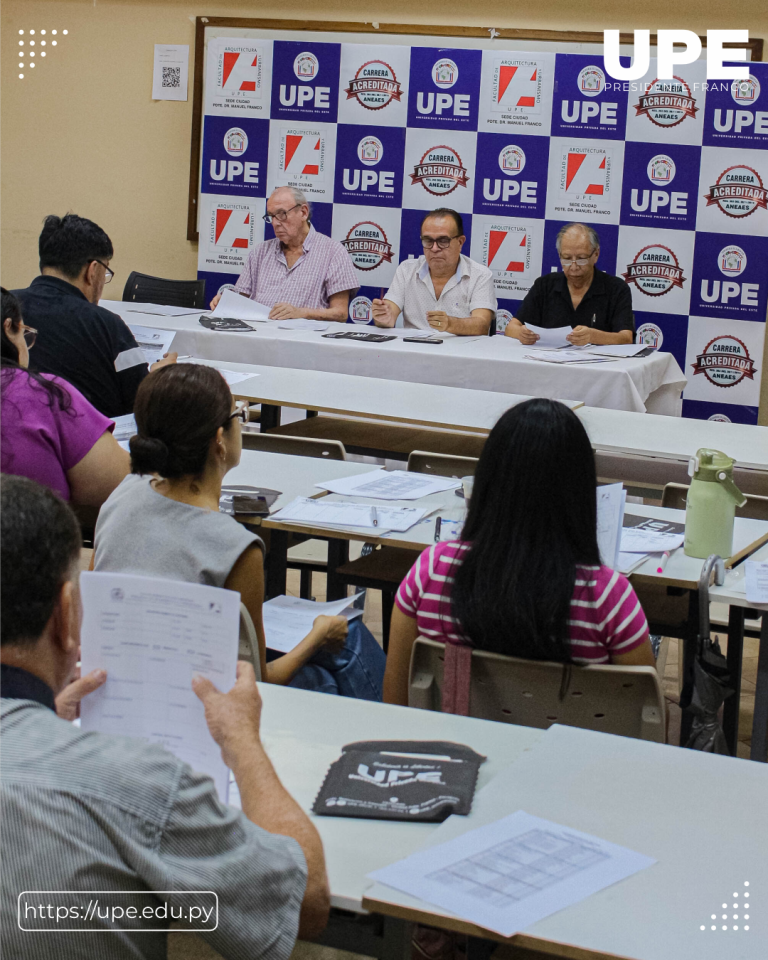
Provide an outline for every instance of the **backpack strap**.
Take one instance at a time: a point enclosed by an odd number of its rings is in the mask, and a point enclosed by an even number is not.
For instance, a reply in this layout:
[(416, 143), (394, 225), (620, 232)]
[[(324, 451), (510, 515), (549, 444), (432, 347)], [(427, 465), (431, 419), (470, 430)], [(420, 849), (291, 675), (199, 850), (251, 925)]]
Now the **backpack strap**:
[(441, 711), (462, 716), (469, 716), (470, 696), (472, 648), (469, 646), (450, 643), (445, 643), (444, 672)]

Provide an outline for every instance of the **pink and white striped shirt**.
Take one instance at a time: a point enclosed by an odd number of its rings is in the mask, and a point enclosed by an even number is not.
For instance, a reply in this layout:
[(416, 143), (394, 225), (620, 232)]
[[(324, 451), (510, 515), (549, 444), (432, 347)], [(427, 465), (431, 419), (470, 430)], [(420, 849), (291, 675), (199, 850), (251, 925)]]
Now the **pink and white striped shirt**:
[(289, 268), (279, 240), (275, 238), (255, 245), (235, 286), (236, 290), (263, 305), (271, 307), (280, 302), (289, 302), (298, 308), (315, 309), (327, 309), (331, 295), (344, 291), (354, 292), (360, 285), (351, 258), (342, 244), (318, 232), (310, 224), (310, 230), (304, 241), (302, 256)]
[[(568, 623), (571, 652), (574, 663), (583, 665), (610, 662), (613, 654), (624, 654), (641, 645), (648, 634), (647, 622), (635, 592), (625, 577), (605, 566), (578, 566)], [(396, 604), (405, 615), (416, 619), (420, 635), (441, 642), (463, 644), (467, 642), (451, 612), (450, 594), (456, 568), (469, 544), (445, 541), (424, 550), (401, 584), (395, 598)]]

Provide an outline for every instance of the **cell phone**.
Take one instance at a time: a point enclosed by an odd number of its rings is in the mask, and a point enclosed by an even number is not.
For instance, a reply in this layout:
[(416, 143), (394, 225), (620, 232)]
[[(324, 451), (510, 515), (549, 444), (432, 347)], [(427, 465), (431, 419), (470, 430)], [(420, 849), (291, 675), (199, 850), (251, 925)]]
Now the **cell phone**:
[(402, 342), (409, 343), (441, 344), (445, 341), (436, 337), (404, 337)]

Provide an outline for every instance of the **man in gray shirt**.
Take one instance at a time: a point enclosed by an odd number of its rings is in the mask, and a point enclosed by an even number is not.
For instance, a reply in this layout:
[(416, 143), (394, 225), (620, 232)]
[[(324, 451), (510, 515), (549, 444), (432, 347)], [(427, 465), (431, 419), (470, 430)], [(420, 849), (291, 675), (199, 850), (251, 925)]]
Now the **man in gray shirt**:
[[(327, 923), (329, 896), (322, 845), (313, 825), (280, 783), (259, 739), (261, 703), (251, 665), (239, 664), (236, 685), (225, 695), (201, 677), (192, 686), (204, 705), (207, 724), (239, 786), (243, 812), (221, 805), (212, 782), (162, 748), (143, 741), (83, 732), (71, 723), (81, 697), (105, 681), (102, 670), (69, 684), (78, 658), (81, 611), (78, 584), (80, 533), (73, 513), (54, 493), (24, 478), (3, 476), (0, 482), (2, 537), (2, 631), (0, 800), (3, 867), (0, 913), (2, 954), (9, 957), (116, 960), (166, 957), (167, 906), (196, 903), (191, 891), (212, 891), (218, 895), (218, 926), (200, 923), (201, 936), (225, 957), (287, 960), (298, 937), (315, 937)], [(82, 912), (58, 921), (56, 907), (78, 905)], [(113, 923), (105, 904), (121, 906), (124, 916)], [(87, 906), (100, 898), (100, 905), (84, 920)]]

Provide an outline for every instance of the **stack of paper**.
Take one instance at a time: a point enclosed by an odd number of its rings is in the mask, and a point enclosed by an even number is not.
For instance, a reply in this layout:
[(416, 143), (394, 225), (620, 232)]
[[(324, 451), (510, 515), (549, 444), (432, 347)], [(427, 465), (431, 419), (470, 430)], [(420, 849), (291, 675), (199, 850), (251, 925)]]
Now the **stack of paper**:
[(573, 345), (567, 340), (567, 336), (573, 332), (571, 327), (567, 326), (555, 328), (546, 328), (527, 323), (525, 327), (539, 337), (534, 346), (538, 348), (553, 348), (555, 349), (569, 347)]
[(321, 615), (334, 616), (343, 615), (349, 621), (363, 614), (362, 593), (352, 597), (348, 597), (332, 602), (322, 603), (281, 595), (263, 604), (262, 611), (263, 624), (267, 648), (287, 653), (294, 649), (310, 632), (315, 618)]
[(597, 363), (608, 362), (613, 358), (600, 356), (574, 348), (575, 349), (545, 350), (540, 350), (533, 354), (525, 354), (525, 359), (541, 360), (548, 362), (561, 364), (568, 363)]
[(327, 498), (315, 499), (298, 497), (270, 519), (301, 524), (314, 527), (321, 526), (327, 527), (354, 528), (377, 535), (390, 531), (403, 532), (409, 529), (426, 515), (427, 509), (408, 508), (377, 507), (346, 501), (332, 501)]
[(648, 348), (648, 344), (639, 343), (637, 344), (592, 345), (588, 348), (590, 353), (602, 356), (614, 358), (631, 358), (644, 351)]
[(387, 500), (414, 500), (435, 493), (458, 488), (461, 482), (454, 478), (439, 477), (398, 470), (390, 471), (378, 469), (350, 477), (342, 478), (315, 484), (320, 488), (333, 493)]
[(327, 322), (317, 321), (304, 318), (296, 318), (294, 319), (288, 319), (279, 321), (277, 325), (279, 329), (298, 330), (309, 330), (319, 332), (325, 331), (331, 325)]
[(175, 332), (128, 323), (127, 325), (131, 331), (148, 364), (151, 365), (157, 361), (162, 359), (164, 354), (168, 352), (175, 336)]
[(222, 292), (219, 302), (210, 315), (216, 318), (236, 319), (246, 321), (264, 322), (269, 320), (270, 307), (265, 306), (237, 293), (229, 288)]

